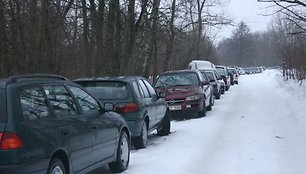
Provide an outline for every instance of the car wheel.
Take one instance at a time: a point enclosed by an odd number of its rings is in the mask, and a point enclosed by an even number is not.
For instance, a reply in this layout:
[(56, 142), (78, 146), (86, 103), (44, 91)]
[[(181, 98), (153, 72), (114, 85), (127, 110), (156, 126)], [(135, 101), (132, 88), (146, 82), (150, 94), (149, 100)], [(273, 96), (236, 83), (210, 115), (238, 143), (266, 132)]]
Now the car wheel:
[(128, 136), (126, 132), (124, 131), (122, 131), (120, 137), (117, 149), (117, 156), (116, 161), (109, 164), (109, 168), (111, 172), (115, 173), (119, 173), (122, 172), (128, 168), (130, 157), (130, 141)]
[(225, 94), (225, 88), (226, 87), (222, 88), (221, 93), (221, 94)]
[(214, 106), (214, 98), (212, 94), (210, 98), (210, 103), (208, 107), (207, 106), (207, 111), (211, 111), (212, 109), (213, 104)]
[(48, 172), (46, 173), (51, 174), (66, 174), (65, 166), (64, 165), (60, 159), (56, 158), (54, 158), (50, 163), (50, 164), (48, 168)]
[(148, 133), (147, 126), (146, 122), (143, 122), (142, 130), (141, 131), (141, 135), (139, 137), (135, 138), (134, 143), (134, 145), (136, 149), (145, 148), (147, 145), (147, 139)]
[(169, 135), (170, 132), (171, 122), (170, 112), (167, 110), (162, 122), (161, 128), (159, 129), (157, 129), (157, 134), (160, 136), (164, 136)]
[(205, 102), (205, 98), (203, 102), (203, 107), (202, 111), (198, 112), (198, 117), (202, 117), (206, 116), (207, 110)]
[(220, 99), (221, 94), (221, 90), (220, 89), (217, 95), (216, 94), (216, 99)]

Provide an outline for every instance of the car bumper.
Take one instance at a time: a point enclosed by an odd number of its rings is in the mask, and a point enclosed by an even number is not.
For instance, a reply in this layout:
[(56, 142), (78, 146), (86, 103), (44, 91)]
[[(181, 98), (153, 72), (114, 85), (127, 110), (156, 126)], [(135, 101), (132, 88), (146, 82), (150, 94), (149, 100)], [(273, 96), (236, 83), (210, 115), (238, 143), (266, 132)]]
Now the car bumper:
[(47, 169), (49, 164), (49, 160), (48, 159), (44, 159), (44, 160), (35, 161), (35, 162), (21, 164), (11, 165), (0, 165), (0, 173), (3, 174), (43, 174), (47, 173)]
[(134, 137), (132, 138), (137, 137), (141, 135), (141, 130), (143, 125), (141, 124), (143, 124), (143, 120), (135, 120), (131, 121), (126, 121), (130, 130), (131, 134), (131, 136)]
[(185, 116), (183, 117), (188, 117), (195, 113), (197, 113), (203, 110), (203, 101), (195, 101), (193, 102), (183, 103), (179, 104), (175, 104), (171, 105), (169, 103), (168, 107), (171, 113), (171, 117), (175, 119), (175, 118), (179, 118)]

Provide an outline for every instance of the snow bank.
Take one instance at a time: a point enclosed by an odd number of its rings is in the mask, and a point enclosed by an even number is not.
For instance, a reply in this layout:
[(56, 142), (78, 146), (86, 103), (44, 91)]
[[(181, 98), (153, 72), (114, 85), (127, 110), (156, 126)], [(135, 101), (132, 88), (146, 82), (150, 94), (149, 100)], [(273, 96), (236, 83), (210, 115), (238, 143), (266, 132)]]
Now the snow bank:
[(306, 110), (306, 81), (305, 79), (302, 83), (291, 79), (287, 80), (284, 80), (281, 70), (267, 70), (263, 72), (263, 74), (266, 79), (275, 85), (275, 88), (279, 88), (281, 90), (279, 90), (286, 100), (290, 100), (291, 102), (290, 103), (293, 108), (297, 111), (295, 117), (306, 127), (306, 114), (305, 116)]

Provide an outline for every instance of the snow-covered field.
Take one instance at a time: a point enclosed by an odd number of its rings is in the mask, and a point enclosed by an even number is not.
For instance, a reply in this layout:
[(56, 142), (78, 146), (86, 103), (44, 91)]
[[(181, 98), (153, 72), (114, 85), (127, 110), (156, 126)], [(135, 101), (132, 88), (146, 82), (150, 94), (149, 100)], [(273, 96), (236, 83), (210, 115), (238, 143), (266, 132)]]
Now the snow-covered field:
[[(260, 74), (240, 76), (239, 85), (232, 86), (228, 92), (216, 101), (212, 111), (208, 112), (207, 116), (203, 118), (180, 121), (173, 121), (170, 135), (166, 137), (159, 137), (154, 134), (150, 134), (148, 147), (145, 149), (131, 151), (131, 159), (129, 169), (123, 174), (302, 174), (306, 173), (306, 87), (290, 81), (284, 82), (282, 78), (281, 73), (275, 70), (268, 70)], [(102, 173), (109, 173), (108, 169), (106, 168), (101, 171), (94, 172), (95, 174)]]

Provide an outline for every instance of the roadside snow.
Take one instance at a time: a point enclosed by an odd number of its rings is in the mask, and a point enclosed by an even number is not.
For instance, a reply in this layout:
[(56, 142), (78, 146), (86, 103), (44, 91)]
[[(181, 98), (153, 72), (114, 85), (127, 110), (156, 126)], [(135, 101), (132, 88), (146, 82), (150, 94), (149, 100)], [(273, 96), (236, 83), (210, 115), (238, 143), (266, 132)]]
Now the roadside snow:
[[(299, 86), (295, 83), (291, 81), (283, 82), (281, 73), (275, 70), (270, 70), (260, 74), (241, 76), (239, 80), (239, 85), (232, 86), (221, 99), (216, 101), (212, 111), (208, 112), (207, 116), (203, 118), (180, 121), (172, 121), (171, 135), (164, 137), (159, 137), (154, 134), (150, 134), (148, 147), (145, 149), (131, 151), (131, 159), (129, 169), (123, 174), (301, 174), (306, 173), (306, 118), (306, 106), (305, 86)], [(108, 169), (96, 173), (109, 173)]]

